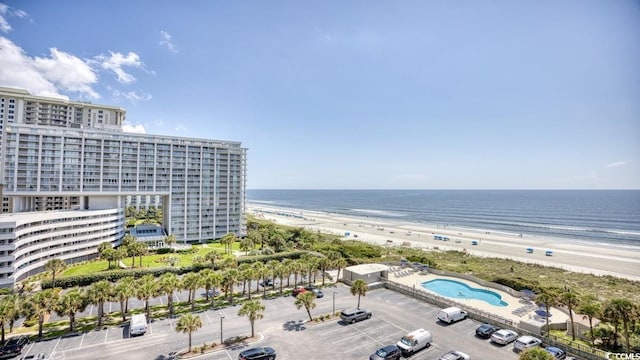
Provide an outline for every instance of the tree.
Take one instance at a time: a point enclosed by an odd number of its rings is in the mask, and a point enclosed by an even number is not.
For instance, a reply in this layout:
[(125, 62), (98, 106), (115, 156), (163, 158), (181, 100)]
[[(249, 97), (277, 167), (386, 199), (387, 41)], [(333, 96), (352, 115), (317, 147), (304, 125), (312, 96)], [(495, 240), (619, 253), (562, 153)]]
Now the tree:
[(223, 272), (222, 279), (222, 285), (230, 303), (233, 304), (233, 287), (238, 280), (239, 276), (239, 271), (234, 268), (227, 269)]
[(244, 251), (245, 251), (245, 255), (248, 255), (248, 252), (254, 248), (255, 246), (252, 239), (248, 237), (245, 237), (240, 240), (240, 249)]
[(592, 345), (595, 345), (595, 339), (593, 325), (593, 319), (599, 317), (601, 313), (601, 305), (594, 296), (587, 296), (583, 298), (579, 307), (578, 312), (588, 318), (590, 329), (590, 334)]
[(9, 309), (9, 304), (5, 297), (0, 299), (0, 329), (1, 333), (0, 337), (1, 343), (5, 343), (5, 325), (9, 323), (11, 317)]
[(112, 298), (113, 294), (113, 287), (112, 283), (106, 280), (102, 280), (92, 284), (87, 291), (87, 296), (90, 302), (96, 305), (98, 309), (98, 314), (97, 325), (98, 327), (102, 326), (102, 322), (104, 315), (104, 303), (108, 301)]
[(52, 287), (55, 287), (55, 281), (56, 275), (62, 272), (66, 267), (66, 265), (64, 261), (60, 259), (56, 258), (55, 258), (48, 261), (47, 262), (44, 267), (46, 271), (47, 271), (51, 272), (52, 280)]
[(128, 311), (128, 302), (129, 298), (135, 294), (134, 281), (133, 277), (128, 276), (120, 279), (115, 285), (113, 289), (113, 296), (120, 304), (122, 320), (126, 322), (126, 317), (125, 315)]
[(263, 314), (265, 307), (260, 301), (256, 300), (251, 300), (244, 303), (238, 313), (239, 316), (247, 316), (250, 322), (251, 328), (251, 335), (252, 339), (255, 336), (254, 331), (254, 326), (257, 319), (263, 319)]
[(205, 288), (206, 292), (206, 300), (211, 302), (211, 307), (214, 308), (214, 305), (216, 288), (220, 286), (222, 282), (222, 277), (220, 273), (209, 269), (205, 269), (199, 272), (202, 280), (202, 284)]
[(131, 244), (135, 243), (136, 241), (136, 237), (130, 234), (127, 234), (123, 237), (121, 245), (125, 247), (127, 247)]
[(575, 341), (575, 328), (573, 314), (573, 309), (579, 306), (579, 295), (573, 292), (568, 288), (563, 292), (562, 292), (559, 299), (559, 303), (567, 307), (569, 311), (571, 330), (572, 340)]
[(616, 324), (620, 321), (622, 322), (625, 339), (625, 346), (626, 352), (630, 353), (631, 351), (630, 343), (629, 324), (638, 318), (638, 307), (630, 301), (626, 299), (610, 299), (605, 305), (603, 312), (608, 321), (615, 322), (614, 328), (618, 328)]
[(340, 276), (340, 272), (345, 266), (346, 268), (347, 263), (346, 259), (345, 259), (341, 257), (334, 261), (334, 265), (337, 269), (338, 270), (336, 278), (336, 282), (339, 280)]
[(166, 236), (164, 241), (166, 245), (170, 248), (172, 248), (173, 245), (176, 244), (177, 240), (175, 235), (173, 234)]
[(259, 285), (262, 280), (264, 280), (265, 275), (267, 271), (264, 263), (260, 261), (257, 261), (252, 264), (253, 275), (254, 274), (256, 280), (256, 294), (259, 290)]
[(167, 305), (169, 312), (169, 318), (173, 317), (174, 311), (173, 300), (175, 291), (181, 288), (181, 281), (175, 273), (167, 272), (160, 276), (158, 283), (158, 287), (159, 293), (163, 294), (167, 296)]
[(51, 314), (59, 300), (60, 292), (60, 288), (49, 288), (36, 293), (31, 297), (30, 305), (31, 314), (37, 317), (38, 321), (38, 337), (42, 338), (42, 333), (44, 321), (47, 316)]
[(156, 295), (157, 291), (157, 284), (154, 277), (151, 275), (145, 275), (137, 281), (136, 291), (136, 295), (139, 300), (145, 300), (145, 312), (147, 316), (148, 321), (150, 321), (150, 314), (149, 301), (152, 297)]
[[(550, 313), (550, 308), (558, 304), (557, 296), (553, 291), (549, 289), (544, 289), (540, 294), (536, 295), (536, 301), (540, 304), (544, 305), (547, 315), (551, 314)], [(549, 332), (549, 316), (546, 317), (546, 329), (547, 335)]]
[(220, 239), (220, 243), (224, 245), (225, 245), (225, 253), (230, 255), (231, 253), (232, 255), (232, 247), (233, 243), (238, 239), (234, 233), (228, 233), (221, 237)]
[(360, 308), (360, 300), (361, 296), (365, 296), (367, 291), (368, 291), (368, 286), (365, 281), (361, 279), (356, 279), (358, 280), (355, 280), (350, 289), (352, 295), (356, 296), (357, 294), (358, 298), (357, 308)]
[(176, 332), (187, 334), (189, 339), (188, 346), (188, 351), (191, 352), (192, 346), (192, 333), (195, 332), (203, 326), (202, 321), (199, 316), (195, 316), (189, 313), (181, 316), (176, 325)]
[(324, 257), (322, 258), (320, 258), (318, 262), (319, 268), (321, 270), (322, 278), (322, 286), (326, 285), (325, 284), (325, 274), (328, 267), (330, 266), (331, 262), (328, 258)]
[(310, 291), (306, 292), (300, 293), (296, 296), (295, 305), (298, 310), (303, 307), (306, 309), (310, 322), (312, 319), (311, 315), (310, 310), (316, 307), (315, 301), (316, 297), (314, 293)]
[(190, 301), (191, 311), (194, 311), (196, 290), (200, 287), (201, 283), (201, 279), (199, 274), (191, 272), (185, 275), (182, 279), (182, 285), (184, 289), (189, 291), (188, 299), (189, 303)]
[(554, 360), (554, 357), (549, 353), (543, 349), (539, 347), (532, 348), (528, 348), (521, 352), (519, 356), (519, 360)]
[(214, 250), (207, 252), (204, 257), (206, 258), (204, 259), (211, 263), (211, 269), (214, 270), (215, 270), (215, 261), (220, 259), (221, 258), (221, 254), (217, 251), (215, 250)]
[(113, 246), (111, 242), (103, 242), (97, 248), (100, 259), (105, 260), (108, 262), (108, 269), (112, 268), (111, 267), (111, 262), (113, 261), (114, 257), (114, 251)]
[(74, 331), (75, 318), (76, 313), (81, 312), (85, 310), (88, 304), (87, 298), (85, 293), (79, 288), (73, 288), (65, 293), (60, 297), (58, 302), (55, 308), (56, 313), (60, 316), (69, 316), (69, 331), (72, 332)]

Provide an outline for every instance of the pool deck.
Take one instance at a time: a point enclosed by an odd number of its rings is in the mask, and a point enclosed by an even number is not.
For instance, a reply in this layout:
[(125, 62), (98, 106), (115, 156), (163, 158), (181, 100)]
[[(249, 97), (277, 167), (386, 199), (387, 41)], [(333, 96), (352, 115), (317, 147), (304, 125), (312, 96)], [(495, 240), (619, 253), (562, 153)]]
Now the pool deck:
[[(389, 269), (389, 280), (409, 287), (413, 287), (417, 290), (441, 296), (443, 296), (424, 288), (421, 284), (427, 281), (438, 279), (444, 279), (457, 281), (468, 285), (473, 288), (488, 290), (499, 294), (503, 300), (509, 305), (505, 306), (498, 306), (492, 305), (484, 301), (475, 299), (451, 298), (452, 300), (461, 304), (497, 315), (507, 319), (512, 320), (516, 323), (524, 321), (541, 325), (546, 324), (546, 320), (536, 315), (535, 312), (539, 308), (535, 303), (524, 298), (517, 298), (503, 291), (497, 289), (485, 287), (477, 283), (465, 279), (438, 275), (430, 273), (423, 273), (410, 268), (394, 267)], [(569, 315), (555, 308), (549, 309), (552, 315), (549, 320), (550, 324), (559, 323), (566, 323)]]

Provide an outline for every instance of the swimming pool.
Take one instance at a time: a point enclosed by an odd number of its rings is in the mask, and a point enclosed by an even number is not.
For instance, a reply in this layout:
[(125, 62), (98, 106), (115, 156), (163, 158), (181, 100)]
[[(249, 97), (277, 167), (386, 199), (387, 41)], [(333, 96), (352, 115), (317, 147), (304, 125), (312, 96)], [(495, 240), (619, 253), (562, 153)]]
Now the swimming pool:
[(437, 279), (429, 281), (420, 284), (426, 289), (434, 292), (442, 296), (459, 299), (474, 299), (484, 301), (492, 305), (501, 307), (508, 306), (508, 303), (502, 300), (501, 296), (497, 293), (493, 291), (471, 287), (464, 283), (458, 281), (445, 279)]

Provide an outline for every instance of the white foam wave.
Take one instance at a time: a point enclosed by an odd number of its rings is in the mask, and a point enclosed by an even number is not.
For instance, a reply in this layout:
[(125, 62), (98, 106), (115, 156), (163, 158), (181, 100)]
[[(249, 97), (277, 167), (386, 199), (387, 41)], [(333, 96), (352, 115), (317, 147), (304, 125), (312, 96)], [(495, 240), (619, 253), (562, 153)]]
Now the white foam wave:
[(363, 213), (372, 214), (380, 216), (399, 217), (403, 217), (407, 215), (403, 214), (394, 212), (381, 210), (361, 209), (349, 209), (350, 211)]

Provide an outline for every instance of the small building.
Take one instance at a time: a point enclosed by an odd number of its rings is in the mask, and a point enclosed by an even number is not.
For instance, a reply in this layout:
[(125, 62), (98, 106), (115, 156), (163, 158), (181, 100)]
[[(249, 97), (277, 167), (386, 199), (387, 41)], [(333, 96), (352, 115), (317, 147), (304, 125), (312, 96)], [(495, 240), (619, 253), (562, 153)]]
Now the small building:
[(380, 281), (381, 278), (386, 278), (386, 273), (390, 267), (383, 264), (370, 263), (372, 264), (363, 264), (351, 266), (344, 269), (342, 279), (346, 284), (352, 284), (355, 280), (360, 279), (364, 280), (367, 284), (371, 284)]

